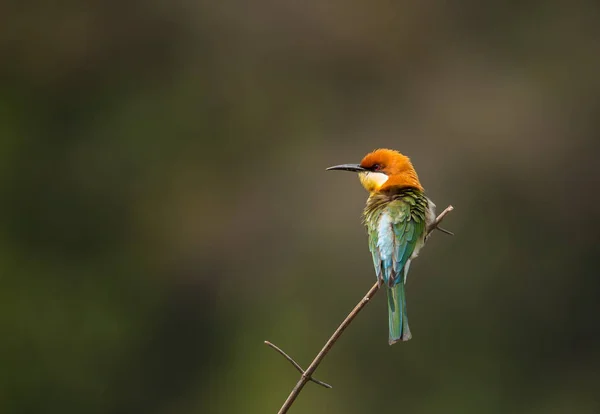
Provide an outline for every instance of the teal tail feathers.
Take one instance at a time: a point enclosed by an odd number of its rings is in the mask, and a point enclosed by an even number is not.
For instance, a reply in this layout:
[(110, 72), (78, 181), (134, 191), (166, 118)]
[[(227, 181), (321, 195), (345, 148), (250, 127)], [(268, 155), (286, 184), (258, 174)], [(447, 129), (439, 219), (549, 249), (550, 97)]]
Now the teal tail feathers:
[(397, 285), (387, 289), (389, 320), (389, 344), (391, 345), (400, 340), (402, 341), (406, 341), (410, 340), (412, 336), (409, 328), (406, 310), (405, 289), (404, 284), (401, 280)]

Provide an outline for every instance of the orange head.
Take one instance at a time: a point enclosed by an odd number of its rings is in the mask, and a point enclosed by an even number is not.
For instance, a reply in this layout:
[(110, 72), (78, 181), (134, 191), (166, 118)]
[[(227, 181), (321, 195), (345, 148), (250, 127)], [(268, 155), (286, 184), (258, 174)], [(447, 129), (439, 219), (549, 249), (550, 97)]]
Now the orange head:
[(376, 192), (385, 191), (394, 188), (411, 187), (423, 191), (416, 172), (409, 158), (397, 151), (386, 149), (378, 149), (364, 156), (360, 164), (346, 164), (330, 167), (326, 170), (342, 170), (358, 172), (361, 183), (369, 192)]

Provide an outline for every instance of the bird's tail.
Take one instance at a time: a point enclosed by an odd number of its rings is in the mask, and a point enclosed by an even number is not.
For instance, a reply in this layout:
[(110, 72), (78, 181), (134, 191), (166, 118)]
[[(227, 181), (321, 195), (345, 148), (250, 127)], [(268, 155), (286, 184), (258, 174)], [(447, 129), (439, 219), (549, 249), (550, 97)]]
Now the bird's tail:
[(403, 281), (399, 281), (401, 282), (392, 287), (387, 289), (389, 317), (389, 344), (391, 345), (400, 340), (402, 341), (406, 341), (410, 340), (412, 336), (410, 332), (406, 310), (405, 289)]

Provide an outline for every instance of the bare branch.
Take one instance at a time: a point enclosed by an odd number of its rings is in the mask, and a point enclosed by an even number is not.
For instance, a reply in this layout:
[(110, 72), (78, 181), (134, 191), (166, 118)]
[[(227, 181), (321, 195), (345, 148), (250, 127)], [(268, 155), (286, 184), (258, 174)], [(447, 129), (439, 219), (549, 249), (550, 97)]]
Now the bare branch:
[(435, 229), (442, 232), (443, 233), (449, 235), (454, 236), (454, 233), (448, 230), (438, 226)]
[[(280, 348), (274, 344), (269, 341), (264, 341), (265, 344), (271, 347), (277, 351), (292, 364), (301, 374), (305, 374), (305, 372), (298, 363)], [(311, 377), (310, 376), (309, 380), (314, 382), (326, 388), (332, 389), (332, 386), (326, 383)]]
[(306, 383), (307, 383), (312, 374), (346, 328), (352, 321), (360, 311), (366, 305), (379, 289), (379, 283), (376, 282), (340, 325), (329, 339), (325, 345), (315, 358), (307, 369), (303, 374), (277, 414), (285, 414), (289, 409)]
[[(301, 391), (308, 381), (315, 381), (311, 376), (346, 328), (354, 319), (357, 315), (378, 291), (380, 286), (377, 281), (362, 299), (348, 315), (329, 339), (306, 370), (304, 372), (297, 363), (280, 349), (269, 342), (264, 342), (280, 352), (286, 358), (302, 373), (301, 377), (278, 412), (278, 414), (283, 414), (287, 413), (289, 409)], [(450, 205), (438, 215), (436, 219), (427, 229), (426, 238), (428, 238), (435, 229), (439, 229), (439, 225), (446, 215), (455, 208)]]
[(439, 214), (434, 222), (428, 227), (426, 237), (427, 238), (429, 237), (433, 230), (438, 229), (439, 229), (439, 225), (448, 213), (452, 211), (455, 208), (451, 205), (450, 205)]
[(440, 224), (446, 215), (453, 210), (454, 210), (454, 207), (450, 206), (448, 206), (438, 215), (433, 223), (427, 229), (427, 236), (425, 237), (429, 237), (429, 236), (433, 230), (437, 229)]

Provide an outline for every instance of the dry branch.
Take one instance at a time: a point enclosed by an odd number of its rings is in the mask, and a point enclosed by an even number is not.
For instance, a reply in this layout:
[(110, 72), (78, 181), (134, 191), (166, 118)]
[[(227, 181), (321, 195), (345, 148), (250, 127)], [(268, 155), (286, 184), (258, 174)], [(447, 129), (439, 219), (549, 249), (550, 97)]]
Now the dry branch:
[[(264, 341), (265, 344), (271, 347), (277, 351), (292, 364), (301, 374), (304, 374), (305, 372), (298, 363), (280, 348), (274, 344), (269, 341)], [(309, 380), (318, 384), (326, 388), (332, 388), (332, 386), (326, 383), (311, 377)]]

